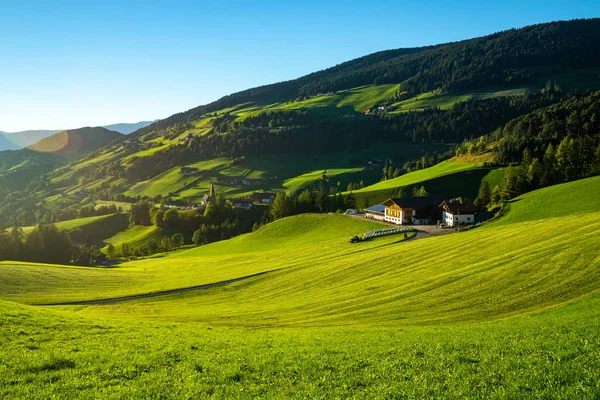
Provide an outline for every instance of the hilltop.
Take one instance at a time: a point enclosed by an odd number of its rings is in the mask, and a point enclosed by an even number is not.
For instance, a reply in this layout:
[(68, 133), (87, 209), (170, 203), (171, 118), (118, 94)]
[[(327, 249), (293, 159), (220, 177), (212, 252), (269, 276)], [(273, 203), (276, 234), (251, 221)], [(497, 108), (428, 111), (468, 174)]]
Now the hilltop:
[(87, 127), (73, 130), (61, 131), (43, 139), (21, 150), (0, 152), (0, 188), (15, 189), (23, 188), (32, 180), (38, 178), (43, 174), (51, 171), (87, 153), (99, 149), (123, 136), (119, 133), (102, 128), (91, 128)]
[[(48, 137), (63, 131), (64, 130), (26, 130), (28, 131), (10, 132), (0, 132), (0, 151), (9, 150), (18, 150), (32, 145)], [(142, 121), (135, 123), (121, 123), (103, 126), (105, 129), (118, 132), (122, 134), (128, 134), (158, 121), (156, 120), (152, 121)]]
[(91, 151), (96, 150), (121, 137), (120, 133), (99, 127), (93, 128), (87, 127), (78, 129), (62, 131), (45, 138), (27, 147), (27, 150), (44, 153), (48, 153), (61, 156), (80, 156)]

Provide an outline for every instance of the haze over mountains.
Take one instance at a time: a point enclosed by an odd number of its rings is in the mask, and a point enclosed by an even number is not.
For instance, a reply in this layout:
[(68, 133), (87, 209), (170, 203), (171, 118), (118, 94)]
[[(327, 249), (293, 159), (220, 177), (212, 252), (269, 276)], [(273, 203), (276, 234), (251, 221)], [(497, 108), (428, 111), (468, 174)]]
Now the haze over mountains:
[[(26, 130), (28, 131), (10, 132), (4, 132), (0, 131), (0, 151), (9, 150), (18, 150), (30, 146), (43, 139), (60, 132), (64, 130)], [(103, 126), (103, 127), (111, 131), (115, 131), (126, 135), (151, 124), (158, 120), (152, 121), (142, 121), (135, 123), (120, 123)]]

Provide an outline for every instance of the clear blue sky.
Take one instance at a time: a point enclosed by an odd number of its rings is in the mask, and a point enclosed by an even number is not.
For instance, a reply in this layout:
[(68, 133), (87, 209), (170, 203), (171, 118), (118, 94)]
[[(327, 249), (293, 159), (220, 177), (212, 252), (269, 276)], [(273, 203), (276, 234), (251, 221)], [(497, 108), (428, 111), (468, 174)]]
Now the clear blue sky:
[(600, 16), (600, 1), (424, 1), (230, 1), (54, 1), (0, 0), (0, 131), (72, 128), (162, 118), (214, 100), (229, 93), (260, 85), (293, 78), (380, 50), (434, 44), (480, 36), (501, 30), (548, 21)]

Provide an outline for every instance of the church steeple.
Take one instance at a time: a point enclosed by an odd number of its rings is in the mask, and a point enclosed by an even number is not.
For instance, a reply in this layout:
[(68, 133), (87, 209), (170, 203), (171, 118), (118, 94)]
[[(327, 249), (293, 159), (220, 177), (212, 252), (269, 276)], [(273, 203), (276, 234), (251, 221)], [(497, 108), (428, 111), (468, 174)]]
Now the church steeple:
[(214, 198), (215, 191), (214, 187), (214, 183), (211, 183), (211, 185), (209, 193), (209, 198), (212, 199)]

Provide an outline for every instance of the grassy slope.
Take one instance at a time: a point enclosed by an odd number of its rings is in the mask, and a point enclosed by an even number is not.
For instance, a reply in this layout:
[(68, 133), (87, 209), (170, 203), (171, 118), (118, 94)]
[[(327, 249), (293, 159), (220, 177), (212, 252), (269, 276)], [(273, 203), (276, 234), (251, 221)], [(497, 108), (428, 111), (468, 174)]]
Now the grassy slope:
[(485, 179), (494, 184), (499, 174), (494, 172), (493, 168), (481, 167), (482, 162), (456, 162), (452, 160), (447, 160), (429, 168), (408, 173), (393, 179), (382, 181), (353, 192), (359, 207), (381, 203), (389, 198), (401, 196), (411, 195), (413, 188), (424, 186), (429, 193), (441, 196), (445, 198), (460, 197), (465, 197), (473, 199), (476, 197), (481, 180)]
[[(0, 397), (129, 398), (152, 397), (158, 393), (166, 397), (271, 398), (310, 397), (387, 399), (398, 395), (417, 398), (594, 398), (600, 389), (596, 365), (600, 365), (600, 297), (599, 293), (600, 205), (594, 195), (600, 178), (593, 178), (532, 192), (512, 203), (510, 213), (498, 222), (464, 233), (391, 245), (376, 241), (363, 247), (347, 246), (353, 253), (343, 257), (331, 243), (356, 222), (342, 217), (311, 216), (302, 224), (291, 218), (237, 239), (179, 253), (163, 259), (163, 275), (177, 273), (177, 262), (195, 261), (195, 268), (206, 271), (212, 269), (211, 257), (235, 250), (231, 257), (270, 263), (276, 255), (260, 247), (260, 243), (277, 246), (289, 255), (288, 241), (297, 249), (289, 263), (300, 261), (303, 243), (328, 250), (328, 258), (312, 251), (313, 262), (229, 287), (196, 294), (106, 306), (41, 309), (0, 302)], [(167, 320), (202, 321), (201, 326), (159, 322)], [(236, 329), (233, 324), (264, 329)], [(31, 298), (37, 285), (20, 299)], [(157, 320), (153, 323), (135, 321), (142, 318)], [(130, 320), (103, 319), (107, 317), (126, 317)], [(47, 267), (51, 275), (61, 268)], [(67, 278), (62, 288), (71, 287)]]
[(438, 177), (475, 168), (480, 166), (479, 164), (447, 161), (443, 161), (435, 166), (428, 168), (412, 172), (390, 180), (382, 181), (359, 190), (355, 191), (355, 193), (380, 191), (380, 190), (393, 189), (403, 186), (407, 186), (413, 184), (426, 181)]
[[(258, 232), (187, 251), (173, 253), (167, 257), (130, 262), (109, 270), (101, 270), (96, 268), (60, 267), (39, 265), (23, 268), (23, 264), (7, 262), (0, 263), (0, 287), (5, 299), (37, 303), (80, 299), (82, 294), (96, 298), (177, 288), (219, 281), (285, 267), (302, 262), (306, 255), (289, 256), (290, 248), (307, 252), (317, 241), (326, 237), (332, 252), (343, 254), (347, 249), (348, 235), (361, 233), (380, 226), (370, 222), (359, 221), (343, 216), (312, 215), (294, 217), (268, 227)], [(127, 232), (128, 242), (134, 238), (140, 232)], [(308, 227), (319, 228), (318, 237)], [(375, 241), (366, 246), (374, 246), (383, 243)], [(297, 234), (303, 229), (309, 229), (304, 235)], [(239, 254), (248, 254), (248, 258), (240, 258)], [(118, 242), (119, 238), (113, 237), (110, 242)], [(265, 262), (265, 258), (270, 258), (272, 262)], [(43, 287), (38, 287), (43, 282)]]
[[(100, 245), (106, 239), (111, 237), (121, 231), (127, 228), (128, 224), (128, 214), (110, 214), (107, 215), (79, 218), (71, 220), (58, 222), (54, 224), (58, 229), (71, 232), (72, 239), (77, 243), (93, 244)], [(26, 234), (35, 228), (33, 226), (23, 227), (23, 232)]]
[[(149, 180), (135, 184), (125, 193), (130, 196), (144, 195), (153, 196), (160, 194), (165, 196), (172, 192), (182, 197), (190, 197), (194, 202), (209, 191), (211, 183), (215, 183), (216, 189), (229, 196), (244, 196), (258, 190), (278, 190), (295, 191), (311, 185), (319, 178), (324, 170), (328, 171), (326, 175), (336, 183), (339, 181), (344, 189), (350, 182), (358, 183), (362, 180), (368, 183), (379, 179), (380, 168), (366, 168), (366, 160), (372, 157), (383, 159), (399, 156), (406, 160), (417, 158), (426, 152), (445, 151), (448, 146), (443, 144), (415, 145), (400, 144), (384, 145), (377, 143), (367, 149), (351, 153), (278, 155), (255, 158), (248, 158), (235, 165), (228, 165), (228, 159), (221, 158), (189, 164), (189, 166), (209, 171), (201, 176), (185, 176), (179, 172), (180, 167), (176, 167)], [(246, 186), (241, 184), (234, 185), (217, 184), (218, 175), (231, 178), (261, 178), (278, 177), (271, 181)], [(363, 161), (357, 164), (353, 159), (358, 159)]]
[(401, 395), (410, 398), (591, 398), (600, 390), (596, 366), (600, 364), (600, 344), (597, 339), (600, 328), (600, 298), (596, 295), (573, 304), (527, 317), (489, 323), (432, 327), (409, 327), (401, 329), (321, 329), (247, 330), (180, 324), (168, 324), (82, 318), (0, 301), (0, 396), (5, 399), (40, 398), (90, 399), (151, 398), (159, 396), (167, 398), (354, 398), (387, 399)]
[[(254, 326), (406, 325), (481, 321), (525, 314), (574, 299), (600, 288), (600, 258), (597, 251), (600, 246), (600, 211), (596, 200), (590, 200), (600, 177), (572, 183), (567, 186), (573, 197), (585, 202), (584, 213), (576, 218), (566, 211), (555, 216), (554, 191), (562, 191), (561, 186), (538, 191), (514, 202), (507, 220), (463, 233), (393, 244), (398, 238), (393, 236), (355, 245), (346, 242), (350, 235), (363, 232), (374, 225), (343, 216), (306, 215), (280, 220), (252, 234), (160, 258), (127, 263), (121, 267), (106, 271), (84, 268), (10, 265), (6, 263), (0, 269), (1, 294), (4, 299), (33, 303), (105, 297), (129, 293), (140, 293), (212, 282), (264, 271), (278, 270), (270, 274), (221, 289), (160, 299), (152, 299), (121, 305), (90, 307), (79, 312), (102, 315), (207, 322), (215, 324)], [(528, 221), (518, 215), (529, 215), (534, 208), (539, 218)], [(315, 252), (316, 247), (327, 250)]]

